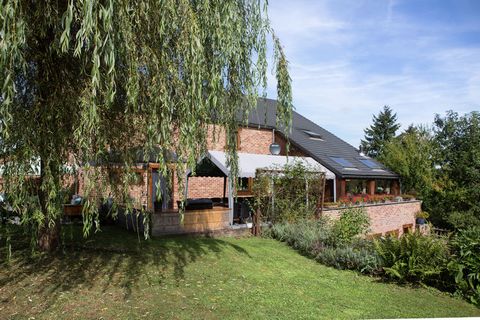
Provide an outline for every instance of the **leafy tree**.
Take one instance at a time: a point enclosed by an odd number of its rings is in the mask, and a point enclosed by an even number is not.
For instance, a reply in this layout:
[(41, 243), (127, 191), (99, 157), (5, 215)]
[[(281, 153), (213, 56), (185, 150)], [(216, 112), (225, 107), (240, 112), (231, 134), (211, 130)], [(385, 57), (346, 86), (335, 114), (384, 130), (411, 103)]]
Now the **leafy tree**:
[(376, 158), (382, 153), (384, 145), (393, 138), (395, 137), (396, 133), (400, 126), (397, 122), (397, 117), (390, 107), (386, 105), (383, 109), (377, 116), (373, 115), (373, 124), (368, 128), (364, 129), (365, 135), (365, 140), (361, 140), (361, 146), (364, 151), (368, 156)]
[(433, 153), (434, 151), (433, 137), (430, 131), (426, 127), (410, 125), (407, 130), (398, 136), (387, 142), (384, 146), (383, 152), (379, 155), (379, 160), (389, 168), (401, 176), (402, 186), (403, 191), (407, 193), (413, 193), (425, 196), (434, 186), (435, 174)]
[(437, 224), (450, 227), (461, 228), (473, 225), (480, 225), (480, 182), (480, 113), (474, 112), (461, 116), (456, 112), (448, 111), (445, 117), (437, 115), (434, 122), (434, 127), (436, 151), (435, 157), (439, 167), (437, 174), (437, 183), (439, 187), (425, 202), (426, 206), (430, 207), (431, 216)]
[[(53, 249), (58, 241), (59, 220), (65, 198), (64, 188), (79, 168), (89, 177), (83, 214), (85, 235), (98, 223), (97, 203), (92, 195), (108, 191), (116, 193), (119, 200), (130, 206), (127, 186), (135, 180), (132, 168), (139, 153), (146, 158), (153, 154), (157, 159), (161, 171), (167, 171), (168, 154), (176, 152), (179, 173), (195, 163), (199, 153), (205, 150), (208, 124), (222, 125), (228, 134), (227, 148), (232, 169), (236, 173), (235, 135), (238, 113), (246, 119), (249, 110), (255, 107), (259, 86), (266, 93), (267, 77), (267, 36), (272, 35), (278, 87), (277, 122), (288, 127), (291, 117), (291, 90), (286, 58), (268, 22), (266, 1), (227, 0), (223, 1), (155, 0), (143, 1), (121, 0), (45, 1), (5, 0), (0, 3), (0, 138), (6, 190), (15, 209), (21, 213), (22, 222), (33, 227), (35, 236), (42, 249)], [(113, 185), (104, 171), (114, 168), (121, 177), (121, 183)], [(40, 177), (32, 178), (38, 171)]]

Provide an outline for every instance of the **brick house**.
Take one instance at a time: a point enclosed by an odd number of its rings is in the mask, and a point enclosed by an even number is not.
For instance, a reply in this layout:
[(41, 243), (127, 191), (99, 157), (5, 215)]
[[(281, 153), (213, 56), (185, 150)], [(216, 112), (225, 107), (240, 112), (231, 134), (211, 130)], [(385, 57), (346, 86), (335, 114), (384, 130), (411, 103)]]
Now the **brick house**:
[[(136, 199), (138, 205), (153, 213), (153, 234), (162, 234), (203, 232), (233, 227), (244, 222), (246, 207), (241, 205), (242, 199), (251, 196), (251, 188), (255, 178), (251, 166), (263, 167), (267, 164), (280, 164), (290, 160), (314, 163), (326, 173), (325, 201), (334, 202), (346, 196), (360, 194), (368, 195), (385, 194), (396, 196), (400, 194), (399, 176), (376, 161), (362, 154), (355, 148), (331, 133), (296, 112), (293, 112), (292, 130), (289, 135), (290, 147), (288, 158), (286, 151), (286, 139), (281, 129), (275, 126), (276, 100), (259, 99), (257, 109), (249, 114), (248, 126), (240, 128), (237, 133), (240, 176), (238, 196), (234, 202), (230, 189), (229, 172), (225, 162), (225, 133), (220, 130), (215, 141), (208, 141), (208, 153), (202, 161), (207, 161), (215, 170), (188, 177), (184, 195), (179, 194), (178, 184), (174, 173), (170, 176), (172, 188), (164, 187), (168, 183), (158, 172), (158, 164), (151, 162), (143, 164), (138, 170), (142, 182), (131, 188), (131, 196)], [(396, 233), (400, 234), (415, 225), (415, 213), (420, 210), (420, 202), (411, 202), (366, 206), (372, 222), (372, 234)], [(181, 224), (178, 212), (179, 199), (187, 198), (187, 207)], [(338, 209), (327, 210), (323, 213), (336, 218), (342, 210)], [(280, 151), (277, 155), (271, 155), (270, 147), (273, 143), (278, 144)], [(161, 188), (160, 192), (167, 201), (156, 201), (157, 188)]]

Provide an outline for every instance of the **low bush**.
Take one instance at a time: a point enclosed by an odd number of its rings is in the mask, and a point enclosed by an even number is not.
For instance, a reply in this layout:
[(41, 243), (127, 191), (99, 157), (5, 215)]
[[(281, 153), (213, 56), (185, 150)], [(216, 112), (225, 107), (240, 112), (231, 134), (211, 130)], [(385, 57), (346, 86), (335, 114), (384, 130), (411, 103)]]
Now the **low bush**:
[(376, 250), (382, 261), (383, 267), (386, 275), (391, 278), (403, 282), (419, 282), (439, 285), (444, 276), (449, 256), (449, 250), (446, 239), (440, 238), (433, 236), (426, 236), (419, 233), (404, 234), (400, 239), (393, 237), (389, 237), (375, 241)]
[(339, 269), (355, 270), (367, 274), (378, 274), (382, 272), (382, 262), (374, 248), (371, 241), (365, 240), (358, 240), (348, 246), (332, 247), (324, 247), (317, 251), (315, 259), (321, 263)]
[(380, 260), (371, 241), (361, 239), (358, 237), (367, 231), (369, 223), (368, 217), (365, 211), (361, 208), (351, 208), (344, 211), (339, 220), (332, 222), (324, 218), (317, 220), (301, 220), (295, 223), (282, 223), (273, 225), (265, 235), (287, 243), (292, 247), (326, 265), (341, 269), (349, 269), (371, 274), (378, 273), (381, 269)]
[(365, 208), (355, 207), (343, 211), (339, 219), (334, 223), (333, 228), (333, 236), (331, 239), (332, 243), (330, 244), (337, 246), (345, 245), (350, 243), (356, 238), (361, 235), (364, 235), (368, 230), (370, 223), (369, 217), (364, 209)]
[(288, 243), (289, 245), (305, 254), (312, 255), (313, 248), (323, 246), (330, 241), (332, 234), (331, 229), (326, 219), (321, 219), (317, 220), (302, 220), (295, 223), (287, 223), (275, 224), (269, 231), (268, 235), (278, 240)]
[(448, 268), (454, 279), (458, 292), (473, 303), (480, 305), (480, 227), (471, 227), (471, 228), (459, 231), (451, 240), (452, 256), (452, 260), (448, 263)]

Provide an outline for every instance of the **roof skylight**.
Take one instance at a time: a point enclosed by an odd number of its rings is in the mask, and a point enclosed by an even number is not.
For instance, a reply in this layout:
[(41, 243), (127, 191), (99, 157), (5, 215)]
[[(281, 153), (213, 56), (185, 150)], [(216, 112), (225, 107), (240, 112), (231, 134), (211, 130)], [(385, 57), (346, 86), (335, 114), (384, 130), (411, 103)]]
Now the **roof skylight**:
[(308, 130), (303, 130), (304, 133), (308, 135), (310, 139), (314, 140), (318, 140), (323, 141), (323, 136), (318, 133)]
[(368, 159), (359, 159), (362, 163), (370, 168), (375, 169), (379, 169), (381, 168), (379, 164), (372, 160)]
[(355, 166), (349, 161), (341, 157), (330, 157), (332, 160), (346, 168), (355, 168)]

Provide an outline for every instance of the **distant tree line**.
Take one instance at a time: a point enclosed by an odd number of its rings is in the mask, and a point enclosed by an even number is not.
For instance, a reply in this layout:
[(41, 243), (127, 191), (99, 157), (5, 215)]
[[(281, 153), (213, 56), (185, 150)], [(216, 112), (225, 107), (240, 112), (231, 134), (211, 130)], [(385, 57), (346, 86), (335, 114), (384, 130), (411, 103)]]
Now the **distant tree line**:
[(449, 111), (444, 115), (436, 115), (432, 125), (411, 125), (397, 136), (397, 130), (401, 127), (397, 122), (397, 117), (390, 107), (385, 106), (379, 114), (373, 117), (373, 124), (365, 130), (365, 138), (360, 146), (367, 155), (377, 159), (389, 168), (401, 176), (402, 192), (415, 194), (423, 200), (424, 209), (430, 213), (430, 219), (436, 226), (451, 229), (460, 229), (476, 225), (480, 227), (480, 113), (476, 111), (462, 115), (453, 111)]

